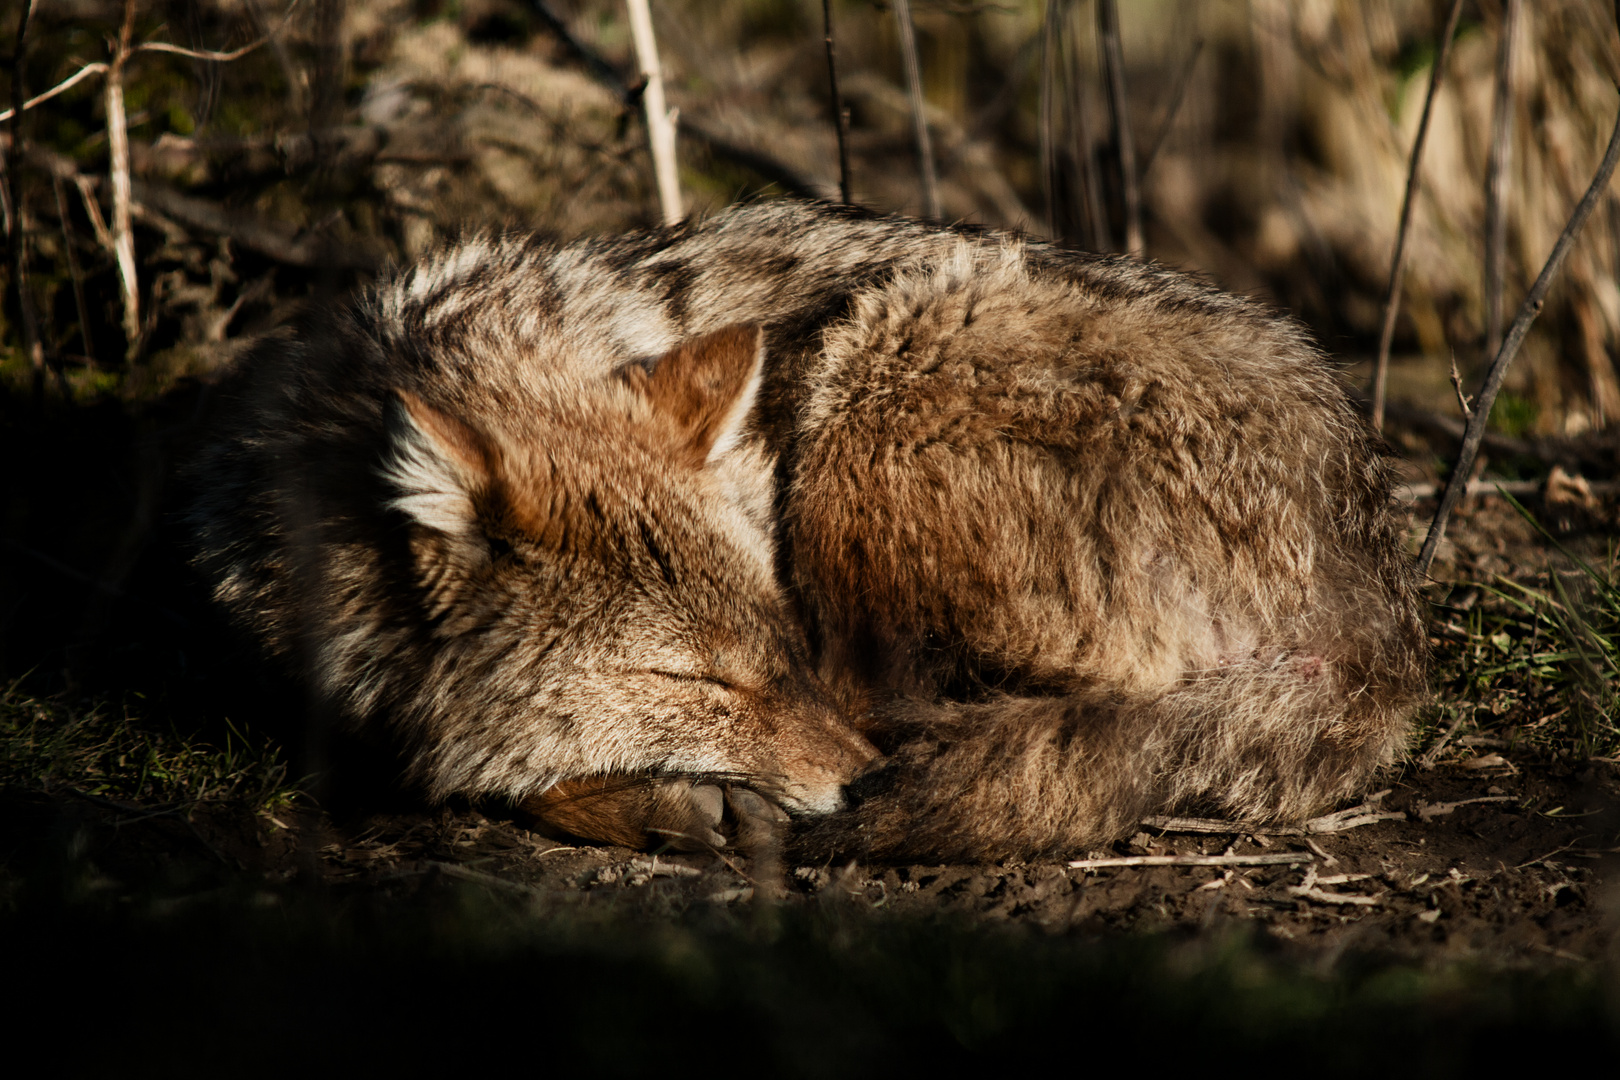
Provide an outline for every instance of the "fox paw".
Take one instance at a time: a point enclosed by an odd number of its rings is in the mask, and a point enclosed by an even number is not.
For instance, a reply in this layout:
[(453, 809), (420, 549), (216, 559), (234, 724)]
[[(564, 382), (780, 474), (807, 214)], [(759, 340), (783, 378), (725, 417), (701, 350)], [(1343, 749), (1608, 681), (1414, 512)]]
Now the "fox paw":
[(550, 826), (584, 839), (642, 849), (668, 846), (685, 852), (724, 847), (725, 839), (719, 830), (724, 810), (724, 797), (719, 787), (686, 779), (656, 779), (643, 777), (605, 776), (562, 782), (540, 794), (527, 797), (519, 803), (520, 809)]
[(787, 813), (774, 803), (751, 789), (729, 786), (725, 793), (725, 800), (735, 820), (736, 846), (746, 853), (753, 854), (778, 846), (789, 819)]

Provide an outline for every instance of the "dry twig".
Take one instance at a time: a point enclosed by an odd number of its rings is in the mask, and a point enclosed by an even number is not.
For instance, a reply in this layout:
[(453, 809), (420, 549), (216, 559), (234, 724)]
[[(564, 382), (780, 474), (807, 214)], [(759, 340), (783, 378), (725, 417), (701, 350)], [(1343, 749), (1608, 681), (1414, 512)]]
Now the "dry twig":
[(1095, 869), (1115, 867), (1196, 866), (1257, 866), (1305, 864), (1314, 861), (1316, 856), (1309, 852), (1245, 855), (1193, 855), (1133, 856), (1074, 860), (1067, 863), (1068, 868), (1081, 869)]
[(1465, 420), (1472, 418), (1471, 398), (1463, 392), (1461, 377), (1458, 370), (1453, 352), (1450, 357), (1449, 374), (1451, 383), (1463, 416)]
[[(21, 112), (29, 110), (55, 97), (95, 74), (106, 72), (108, 67), (107, 63), (95, 62), (82, 67), (72, 75), (58, 83), (50, 89), (20, 104), (16, 104), (0, 113), (0, 121), (10, 120)], [(21, 88), (19, 83), (16, 89)]]
[(893, 8), (898, 24), (902, 56), (912, 107), (917, 148), (927, 216), (937, 219), (941, 217), (942, 210), (932, 146), (925, 113), (923, 92), (915, 36), (915, 30), (908, 0), (893, 0)]
[(1417, 810), (1419, 819), (1427, 823), (1437, 817), (1449, 815), (1459, 808), (1466, 805), (1486, 803), (1511, 802), (1515, 801), (1515, 796), (1488, 796), (1465, 799), (1447, 803), (1420, 804)]
[(1362, 804), (1307, 820), (1301, 827), (1264, 825), (1218, 819), (1151, 817), (1143, 819), (1142, 825), (1164, 833), (1275, 835), (1289, 836), (1334, 833), (1385, 820), (1405, 820), (1405, 813), (1381, 810), (1378, 805), (1391, 791), (1387, 789), (1368, 796)]
[(1193, 74), (1204, 48), (1205, 40), (1201, 36), (1194, 40), (1192, 48), (1177, 77), (1170, 100), (1151, 146), (1143, 158), (1140, 170), (1140, 179), (1145, 180), (1168, 137), (1178, 115)]
[(849, 114), (843, 103), (839, 88), (836, 57), (836, 51), (831, 9), (831, 0), (823, 0), (824, 38), (829, 80), (829, 89), (837, 139), (839, 159), (840, 197), (845, 205), (852, 204), (851, 177), (848, 144)]
[(34, 0), (24, 0), (20, 13), (10, 71), (13, 106), (9, 119), (11, 136), (6, 149), (5, 176), (6, 215), (13, 287), (16, 293), (25, 353), (32, 369), (36, 396), (43, 391), (44, 365), (43, 344), (28, 278), (27, 242), (28, 231), (24, 224), (24, 209), (17, 181), (16, 159), (22, 147), (20, 122), (25, 90), (23, 79), (28, 30)]
[[(694, 138), (711, 153), (751, 170), (790, 193), (809, 198), (820, 197), (815, 184), (764, 150), (739, 145), (697, 121), (676, 115), (675, 119), (681, 131)], [(643, 87), (631, 85), (612, 63), (573, 35), (562, 20), (540, 0), (531, 0), (531, 8), (565, 51), (617, 97), (625, 109), (639, 108)]]
[(1310, 819), (1304, 823), (1303, 832), (1310, 834), (1334, 833), (1387, 820), (1406, 820), (1406, 815), (1401, 812), (1382, 810), (1380, 806), (1383, 799), (1391, 793), (1391, 789), (1386, 789), (1368, 796), (1360, 805)]
[(1506, 205), (1511, 177), (1510, 170), (1512, 143), (1513, 105), (1512, 91), (1513, 61), (1522, 0), (1505, 0), (1503, 24), (1496, 63), (1494, 105), (1490, 154), (1487, 165), (1485, 227), (1485, 296), (1487, 329), (1484, 355), (1494, 356), (1502, 343), (1502, 304), (1506, 256)]
[(1047, 0), (1041, 35), (1041, 60), (1039, 105), (1041, 170), (1046, 216), (1046, 230), (1049, 237), (1058, 240), (1057, 209), (1057, 159), (1055, 122), (1056, 112), (1055, 72), (1061, 11), (1065, 0)]
[(1313, 866), (1308, 869), (1301, 885), (1288, 887), (1287, 892), (1291, 895), (1320, 903), (1342, 905), (1376, 906), (1382, 903), (1381, 897), (1329, 892), (1318, 886), (1329, 884), (1342, 884), (1358, 880), (1365, 880), (1371, 876), (1354, 874), (1337, 875), (1327, 878), (1319, 878)]
[(135, 260), (131, 206), (131, 184), (128, 136), (123, 87), (124, 68), (131, 53), (131, 41), (136, 10), (134, 0), (124, 0), (124, 16), (112, 62), (107, 73), (105, 96), (106, 121), (108, 129), (109, 167), (113, 212), (111, 235), (114, 254), (118, 269), (123, 303), (123, 325), (126, 341), (126, 356), (133, 359), (140, 346), (139, 288)]
[(1464, 0), (1454, 0), (1442, 32), (1418, 129), (1411, 154), (1405, 191), (1392, 261), (1372, 390), (1372, 415), (1374, 428), (1382, 433), (1389, 357), (1399, 304), (1407, 251), (1407, 240), (1419, 181), (1421, 160), (1428, 133), (1435, 98), (1442, 79)]
[(1133, 136), (1129, 121), (1124, 76), (1124, 65), (1119, 33), (1117, 6), (1114, 0), (1097, 0), (1096, 11), (1115, 140), (1115, 148), (1124, 206), (1125, 250), (1129, 255), (1140, 256), (1143, 251), (1142, 217)]
[(52, 184), (75, 303), (81, 338), (81, 345), (85, 358), (94, 366), (95, 359), (88, 308), (84, 291), (83, 274), (77, 256), (62, 176), (52, 173)]
[(676, 111), (666, 107), (663, 82), (648, 0), (626, 0), (637, 59), (644, 82), (643, 100), (656, 182), (664, 224), (676, 224), (684, 216), (676, 163)]

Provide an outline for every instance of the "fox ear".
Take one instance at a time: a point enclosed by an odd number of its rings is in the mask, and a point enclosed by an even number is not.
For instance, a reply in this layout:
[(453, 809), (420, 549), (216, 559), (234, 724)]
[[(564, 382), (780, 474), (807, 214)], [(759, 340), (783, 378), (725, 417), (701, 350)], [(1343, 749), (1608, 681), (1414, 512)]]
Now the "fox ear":
[(736, 441), (759, 388), (761, 378), (763, 331), (758, 325), (735, 325), (693, 339), (664, 354), (655, 362), (649, 375), (639, 367), (628, 368), (626, 378), (639, 386), (678, 444), (686, 448), (696, 465), (721, 457)]
[(478, 517), (473, 501), (475, 494), (488, 488), (491, 480), (491, 450), (486, 439), (467, 425), (430, 406), (412, 393), (401, 390), (387, 409), (387, 437), (391, 453), (382, 473), (399, 493), (388, 504), (409, 516), (415, 523), (456, 540), (473, 541), (479, 537)]

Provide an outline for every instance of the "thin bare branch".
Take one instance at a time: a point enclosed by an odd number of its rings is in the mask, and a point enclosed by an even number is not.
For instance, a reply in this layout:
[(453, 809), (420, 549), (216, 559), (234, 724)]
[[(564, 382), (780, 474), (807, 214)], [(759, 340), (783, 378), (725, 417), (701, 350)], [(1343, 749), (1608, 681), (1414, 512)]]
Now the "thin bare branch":
[[(694, 139), (712, 154), (731, 161), (759, 174), (790, 193), (809, 198), (822, 197), (817, 184), (763, 149), (739, 145), (695, 120), (675, 116), (680, 131)], [(639, 106), (644, 87), (631, 84), (610, 61), (573, 35), (562, 20), (540, 0), (531, 0), (531, 8), (568, 54), (617, 97), (624, 108), (633, 109)]]
[(1040, 105), (1040, 156), (1047, 236), (1060, 240), (1057, 216), (1057, 192), (1058, 188), (1056, 122), (1056, 63), (1062, 10), (1067, 0), (1047, 0), (1041, 35)]
[(897, 20), (903, 61), (912, 108), (918, 157), (927, 215), (932, 218), (941, 218), (942, 212), (935, 161), (925, 113), (924, 98), (913, 21), (908, 0), (893, 0), (893, 9)]
[(1307, 864), (1315, 861), (1316, 856), (1309, 852), (1243, 855), (1194, 855), (1132, 856), (1074, 860), (1067, 863), (1068, 867), (1078, 869), (1094, 869), (1115, 867), (1196, 866), (1258, 866)]
[(15, 290), (24, 346), (32, 369), (36, 396), (43, 391), (44, 349), (32, 292), (29, 283), (27, 250), (28, 230), (24, 224), (25, 209), (18, 184), (17, 160), (22, 147), (20, 122), (24, 101), (24, 64), (33, 0), (24, 0), (20, 12), (10, 70), (13, 107), (9, 121), (10, 127), (5, 174), (7, 217), (10, 228), (9, 241), (12, 283)]
[(1115, 0), (1097, 0), (1096, 12), (1115, 141), (1115, 148), (1124, 206), (1125, 248), (1128, 254), (1139, 257), (1143, 252), (1142, 218), (1134, 142), (1128, 114), (1122, 49), (1119, 32), (1118, 12)]
[(1465, 420), (1472, 418), (1471, 398), (1463, 392), (1461, 376), (1456, 365), (1454, 352), (1450, 357), (1449, 377), (1453, 388), (1462, 414)]
[(111, 232), (108, 228), (93, 189), (96, 182), (95, 178), (79, 174), (73, 178), (90, 221), (98, 243), (109, 253), (115, 254), (116, 248)]
[(1620, 155), (1620, 114), (1596, 176), (1573, 212), (1511, 326), (1486, 375), (1475, 402), (1473, 415), (1467, 423), (1462, 446), (1418, 559), (1417, 568), (1420, 574), (1427, 575), (1450, 513), (1463, 495), (1497, 395), (1508, 370), (1532, 324), (1543, 308), (1546, 295), (1563, 262), (1586, 220), (1606, 192)]
[(76, 252), (70, 214), (64, 187), (64, 178), (60, 175), (53, 173), (52, 182), (65, 254), (69, 270), (81, 338), (81, 345), (84, 355), (92, 364), (96, 362), (83, 280), (83, 275)]
[(1421, 161), (1437, 92), (1443, 77), (1464, 0), (1453, 0), (1438, 46), (1431, 73), (1431, 77), (1410, 159), (1407, 179), (1392, 261), (1372, 390), (1372, 418), (1374, 428), (1381, 433), (1383, 429), (1388, 365), (1395, 324), (1398, 313), (1407, 253), (1407, 240), (1419, 182)]
[(1506, 258), (1506, 206), (1511, 180), (1512, 133), (1514, 104), (1512, 93), (1513, 64), (1522, 0), (1505, 0), (1504, 17), (1495, 70), (1495, 93), (1490, 154), (1487, 167), (1485, 225), (1485, 281), (1486, 331), (1484, 355), (1494, 356), (1502, 341), (1503, 299)]
[[(1094, 152), (1096, 144), (1091, 125), (1092, 108), (1091, 83), (1080, 61), (1077, 43), (1069, 52), (1066, 68), (1071, 90), (1068, 99), (1071, 121), (1072, 153), (1076, 168), (1074, 180), (1074, 204), (1083, 209), (1086, 226), (1086, 246), (1095, 251), (1114, 251), (1112, 230), (1104, 200), (1104, 188), (1098, 155)], [(1069, 19), (1071, 34), (1074, 20)]]
[(216, 62), (230, 62), (247, 55), (266, 44), (272, 35), (267, 35), (239, 49), (226, 52), (190, 49), (164, 42), (149, 42), (136, 45), (131, 49), (131, 53), (154, 52), (172, 54), (191, 59)]
[[(21, 105), (21, 110), (26, 111), (65, 92), (91, 76), (108, 70), (108, 65), (101, 62), (95, 62), (82, 67), (72, 75), (57, 84), (50, 89), (28, 100)], [(14, 106), (0, 113), (0, 121), (7, 121), (17, 114), (18, 108)]]
[(660, 206), (665, 224), (675, 224), (684, 216), (676, 163), (676, 112), (666, 107), (663, 82), (648, 0), (627, 0), (635, 51), (645, 85), (643, 100)]
[(131, 51), (131, 40), (136, 12), (135, 0), (125, 0), (123, 20), (112, 63), (108, 70), (105, 94), (105, 109), (108, 129), (109, 167), (113, 213), (111, 236), (119, 274), (123, 305), (123, 327), (126, 339), (126, 355), (130, 360), (138, 353), (141, 336), (138, 282), (131, 215), (131, 195), (130, 158), (123, 88), (123, 72)]
[(1187, 59), (1178, 74), (1170, 100), (1153, 142), (1143, 159), (1140, 171), (1141, 179), (1145, 180), (1165, 143), (1177, 117), (1205, 44), (1204, 37), (1199, 37), (1195, 41)]
[(843, 103), (839, 87), (836, 57), (836, 49), (830, 0), (823, 0), (824, 40), (828, 71), (830, 97), (838, 143), (840, 190), (841, 201), (847, 205), (852, 203), (851, 176), (848, 142), (849, 114)]

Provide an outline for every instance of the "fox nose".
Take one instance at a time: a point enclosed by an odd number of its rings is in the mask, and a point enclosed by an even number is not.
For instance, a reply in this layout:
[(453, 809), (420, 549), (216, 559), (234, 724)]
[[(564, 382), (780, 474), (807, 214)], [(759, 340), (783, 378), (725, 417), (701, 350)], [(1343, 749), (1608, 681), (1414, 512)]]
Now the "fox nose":
[(850, 809), (858, 808), (867, 800), (883, 794), (892, 789), (898, 778), (899, 766), (886, 758), (881, 757), (872, 761), (863, 771), (844, 786), (843, 791), (845, 806)]

